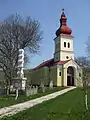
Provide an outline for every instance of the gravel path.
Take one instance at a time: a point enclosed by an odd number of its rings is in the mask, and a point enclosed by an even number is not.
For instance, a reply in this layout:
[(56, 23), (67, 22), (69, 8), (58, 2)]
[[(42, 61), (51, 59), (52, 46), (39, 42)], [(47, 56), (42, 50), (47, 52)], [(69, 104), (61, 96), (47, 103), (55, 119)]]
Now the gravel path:
[(25, 109), (30, 108), (34, 106), (43, 102), (44, 101), (46, 101), (57, 97), (58, 96), (63, 94), (76, 88), (77, 87), (71, 87), (64, 89), (60, 91), (52, 93), (53, 94), (49, 94), (45, 96), (42, 96), (42, 97), (27, 101), (23, 103), (21, 103), (7, 107), (1, 108), (0, 111), (0, 118), (4, 116), (8, 116), (7, 115), (9, 116), (17, 113), (23, 110), (27, 110)]

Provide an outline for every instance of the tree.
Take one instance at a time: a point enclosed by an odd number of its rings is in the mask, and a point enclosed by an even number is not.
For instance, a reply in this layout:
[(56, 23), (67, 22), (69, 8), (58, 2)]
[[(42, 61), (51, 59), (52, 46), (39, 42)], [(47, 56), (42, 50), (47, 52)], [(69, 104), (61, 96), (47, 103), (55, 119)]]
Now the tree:
[(89, 37), (87, 42), (86, 43), (86, 54), (85, 58), (84, 56), (76, 58), (75, 61), (82, 67), (83, 71), (82, 75), (83, 83), (84, 92), (84, 96), (85, 100), (84, 98), (85, 102), (85, 106), (86, 110), (90, 109), (88, 107), (88, 88), (90, 84), (90, 37)]
[(89, 75), (88, 77), (89, 74), (87, 74), (89, 70), (88, 65), (89, 67), (89, 65), (88, 61), (86, 57), (82, 56), (82, 57), (75, 58), (75, 60), (79, 66), (80, 65), (82, 68), (82, 73), (83, 85), (84, 95), (85, 107), (87, 111), (88, 109), (88, 88), (89, 78), (88, 80)]
[(25, 55), (26, 61), (28, 60), (27, 57), (28, 59), (28, 54), (34, 54), (39, 52), (40, 44), (40, 43), (42, 39), (42, 31), (40, 30), (40, 26), (39, 22), (35, 20), (30, 18), (31, 17), (26, 17), (28, 18), (24, 19), (19, 15), (15, 14), (17, 15), (12, 15), (7, 18), (1, 25), (0, 23), (0, 66), (3, 70), (5, 74), (6, 82), (6, 86), (10, 87), (11, 83), (12, 85), (12, 80), (15, 75), (16, 75), (17, 71), (18, 52), (19, 49), (24, 49), (26, 54)]
[(87, 57), (83, 56), (82, 56), (75, 58), (76, 63), (82, 67), (88, 67), (89, 65), (89, 60), (88, 62)]
[(90, 60), (90, 36), (89, 36), (87, 41), (86, 44), (86, 54), (89, 62)]
[(86, 54), (87, 62), (86, 60), (87, 67), (85, 68), (84, 66), (83, 75), (84, 84), (85, 94), (85, 102), (86, 110), (90, 109), (88, 107), (88, 88), (90, 84), (90, 37), (88, 37), (88, 39), (86, 43)]

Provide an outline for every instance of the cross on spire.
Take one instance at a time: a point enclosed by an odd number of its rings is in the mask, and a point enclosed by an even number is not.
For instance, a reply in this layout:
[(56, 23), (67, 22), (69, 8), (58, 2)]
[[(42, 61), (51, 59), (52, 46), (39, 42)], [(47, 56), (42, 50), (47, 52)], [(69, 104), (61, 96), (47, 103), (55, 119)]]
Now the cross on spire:
[(63, 7), (62, 12), (64, 12), (64, 8)]

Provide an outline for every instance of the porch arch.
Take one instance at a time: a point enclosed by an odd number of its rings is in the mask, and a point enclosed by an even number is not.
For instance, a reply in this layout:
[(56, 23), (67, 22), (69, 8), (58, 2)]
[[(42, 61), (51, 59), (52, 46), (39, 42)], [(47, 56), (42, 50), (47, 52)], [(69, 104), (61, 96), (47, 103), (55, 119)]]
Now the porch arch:
[(69, 66), (67, 69), (67, 86), (75, 86), (75, 68), (73, 66)]

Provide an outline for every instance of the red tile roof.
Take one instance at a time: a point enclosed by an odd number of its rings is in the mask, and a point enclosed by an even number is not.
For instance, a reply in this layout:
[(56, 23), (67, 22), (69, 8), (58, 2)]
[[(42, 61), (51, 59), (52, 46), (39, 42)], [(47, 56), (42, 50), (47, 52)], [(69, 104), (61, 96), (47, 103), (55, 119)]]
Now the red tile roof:
[(70, 61), (71, 59), (64, 61), (59, 61), (54, 64), (56, 64), (61, 65), (66, 63)]
[(55, 65), (58, 65), (56, 64), (61, 65), (62, 65), (70, 61), (71, 59), (64, 61), (59, 61), (55, 62), (53, 57), (52, 59), (48, 60), (44, 62), (43, 62), (36, 67), (31, 70), (34, 70), (39, 69), (39, 68), (47, 66), (48, 67)]

